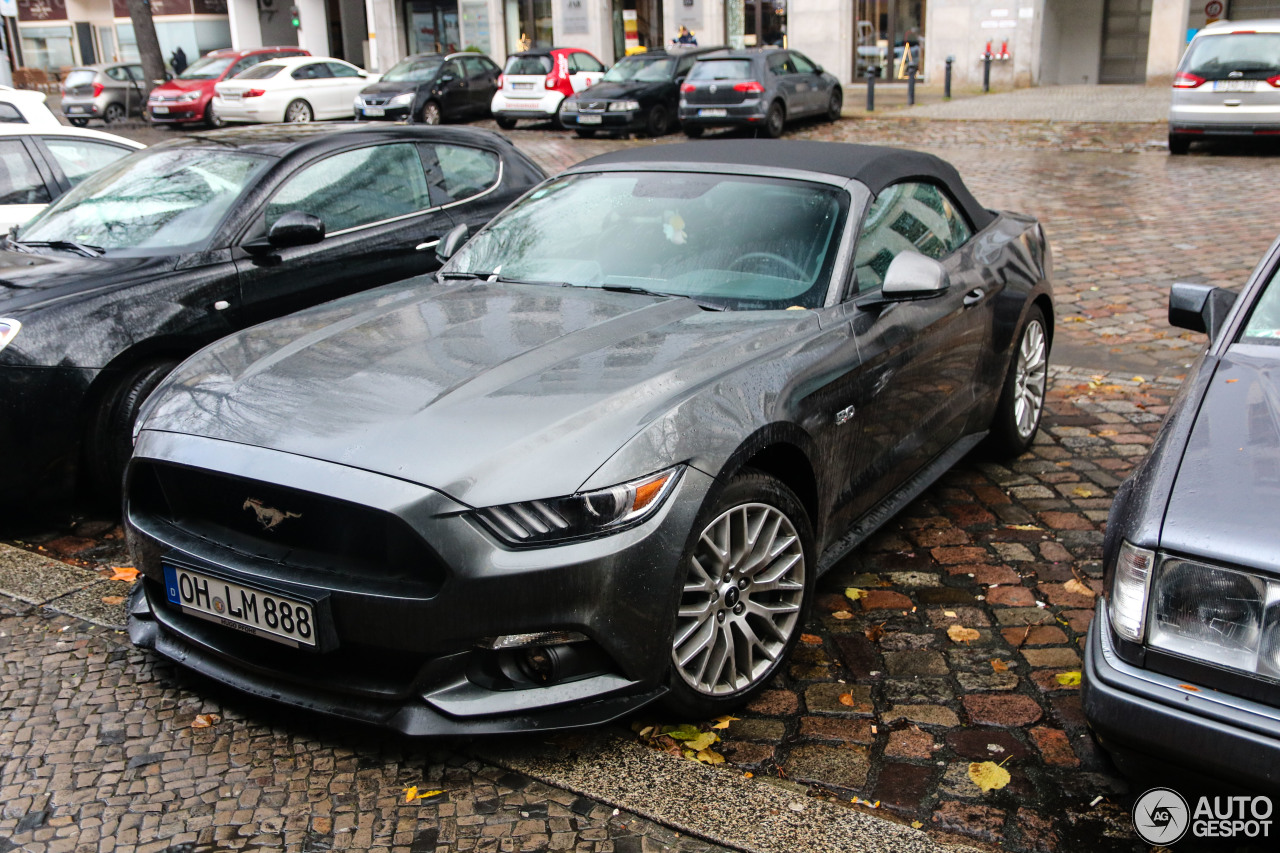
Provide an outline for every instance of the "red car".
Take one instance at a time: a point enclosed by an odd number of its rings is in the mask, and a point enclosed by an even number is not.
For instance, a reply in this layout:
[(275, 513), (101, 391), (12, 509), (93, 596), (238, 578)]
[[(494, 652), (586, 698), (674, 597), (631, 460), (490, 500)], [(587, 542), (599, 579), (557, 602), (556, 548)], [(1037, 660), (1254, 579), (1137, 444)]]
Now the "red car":
[(145, 115), (155, 124), (203, 123), (211, 128), (221, 125), (212, 108), (215, 83), (235, 76), (253, 66), (265, 61), (282, 57), (310, 55), (309, 51), (296, 47), (265, 47), (240, 50), (224, 49), (211, 51), (174, 78), (151, 91)]

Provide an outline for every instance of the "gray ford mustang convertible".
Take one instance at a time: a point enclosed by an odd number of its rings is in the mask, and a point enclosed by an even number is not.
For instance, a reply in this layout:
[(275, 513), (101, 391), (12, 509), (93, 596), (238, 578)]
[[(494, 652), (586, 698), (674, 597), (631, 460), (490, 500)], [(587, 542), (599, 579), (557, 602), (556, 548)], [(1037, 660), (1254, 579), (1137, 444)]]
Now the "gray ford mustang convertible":
[(947, 163), (921, 153), (864, 146), (738, 140), (631, 150), (593, 158), (538, 186), (464, 244), (457, 229), (439, 247), (449, 260), (439, 274), (388, 285), (258, 326), (207, 347), (178, 368), (146, 404), (128, 473), (126, 507), (130, 543), (144, 579), (129, 602), (132, 640), (245, 692), (410, 734), (461, 734), (600, 724), (659, 698), (685, 718), (718, 714), (746, 700), (768, 682), (800, 635), (815, 579), (981, 441), (1004, 455), (1025, 451), (1040, 425), (1052, 324), (1048, 245), (1034, 219), (982, 209)]

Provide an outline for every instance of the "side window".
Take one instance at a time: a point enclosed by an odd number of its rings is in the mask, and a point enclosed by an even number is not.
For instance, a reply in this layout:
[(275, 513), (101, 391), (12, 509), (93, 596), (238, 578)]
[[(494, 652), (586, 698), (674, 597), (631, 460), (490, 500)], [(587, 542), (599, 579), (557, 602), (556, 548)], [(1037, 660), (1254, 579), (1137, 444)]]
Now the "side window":
[(43, 137), (42, 141), (50, 154), (62, 170), (68, 181), (73, 187), (86, 177), (113, 162), (131, 153), (129, 149), (113, 145), (70, 137)]
[(267, 229), (284, 213), (295, 210), (311, 213), (323, 219), (328, 234), (413, 213), (431, 206), (425, 174), (415, 146), (411, 142), (370, 146), (340, 153), (307, 166), (287, 180), (268, 204), (264, 215)]
[(589, 54), (584, 52), (575, 54), (578, 64), (579, 69), (583, 71), (594, 72), (599, 72), (604, 70), (603, 64)]
[(16, 123), (27, 124), (26, 120), (19, 110), (12, 104), (5, 102), (0, 102), (0, 123)]
[(939, 188), (930, 184), (905, 182), (884, 188), (868, 210), (858, 242), (855, 261), (859, 293), (877, 289), (881, 286), (890, 263), (901, 251), (915, 251), (938, 260), (944, 258), (970, 238), (972, 231), (949, 197)]
[(265, 60), (267, 57), (261, 53), (244, 57), (237, 61), (227, 73), (225, 77), (232, 78)]
[(451, 76), (456, 79), (461, 79), (465, 77), (461, 64), (458, 60), (450, 60), (444, 64), (441, 74)]
[(294, 79), (303, 80), (314, 79), (318, 76), (317, 72), (318, 66), (317, 62), (300, 66), (294, 69), (290, 76)]
[(770, 72), (776, 75), (782, 75), (788, 73), (786, 67), (786, 55), (780, 53), (768, 56), (768, 65)]
[(570, 53), (566, 55), (567, 65), (570, 74), (577, 73), (583, 69), (579, 66), (578, 59), (579, 54), (575, 53)]
[(117, 81), (128, 81), (128, 74), (124, 67), (112, 67), (105, 69), (105, 74), (110, 78)]
[(434, 148), (438, 163), (439, 173), (437, 190), (442, 192), (444, 198), (439, 204), (462, 200), (476, 195), (490, 188), (497, 180), (499, 168), (499, 157), (494, 153), (486, 150), (461, 146), (437, 144)]
[(466, 76), (470, 78), (474, 78), (482, 76), (490, 72), (484, 61), (478, 58), (464, 57), (462, 61), (466, 72)]
[(50, 195), (22, 141), (17, 139), (0, 140), (0, 204), (6, 205), (25, 204), (48, 204), (51, 200)]
[(793, 53), (790, 55), (794, 70), (798, 73), (814, 73), (818, 69), (809, 60), (799, 53)]
[(142, 82), (145, 78), (145, 72), (142, 66), (128, 66), (126, 69), (133, 82)]
[(328, 76), (333, 77), (344, 78), (359, 77), (359, 71), (353, 67), (344, 63), (333, 62), (323, 63), (328, 68), (329, 72)]
[(679, 60), (675, 76), (678, 78), (686, 77), (696, 62), (696, 57), (684, 57)]

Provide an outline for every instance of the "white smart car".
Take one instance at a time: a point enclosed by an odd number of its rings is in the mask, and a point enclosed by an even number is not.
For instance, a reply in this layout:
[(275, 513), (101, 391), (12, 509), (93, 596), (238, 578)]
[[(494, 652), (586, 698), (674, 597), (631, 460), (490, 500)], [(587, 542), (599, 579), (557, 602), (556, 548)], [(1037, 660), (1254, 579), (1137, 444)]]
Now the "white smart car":
[(217, 83), (213, 103), (214, 114), (223, 122), (306, 122), (323, 119), (350, 118), (353, 99), (364, 87), (378, 78), (342, 60), (326, 57), (298, 56), (275, 59), (256, 65), (233, 78)]

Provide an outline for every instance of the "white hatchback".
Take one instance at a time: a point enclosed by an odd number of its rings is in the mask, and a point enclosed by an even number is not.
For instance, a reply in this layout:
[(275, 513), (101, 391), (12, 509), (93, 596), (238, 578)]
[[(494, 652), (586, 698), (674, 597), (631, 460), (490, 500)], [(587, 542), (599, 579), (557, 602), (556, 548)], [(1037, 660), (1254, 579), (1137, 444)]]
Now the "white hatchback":
[(300, 56), (275, 59), (258, 64), (234, 77), (216, 84), (213, 108), (216, 117), (225, 122), (306, 122), (323, 119), (350, 118), (353, 98), (376, 77), (342, 60), (324, 57)]

